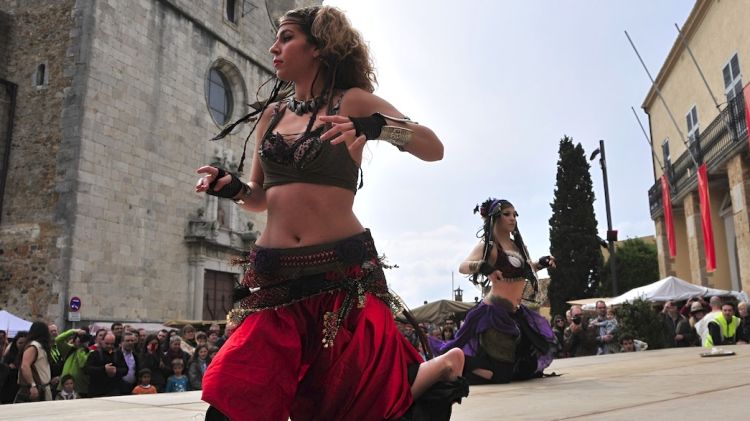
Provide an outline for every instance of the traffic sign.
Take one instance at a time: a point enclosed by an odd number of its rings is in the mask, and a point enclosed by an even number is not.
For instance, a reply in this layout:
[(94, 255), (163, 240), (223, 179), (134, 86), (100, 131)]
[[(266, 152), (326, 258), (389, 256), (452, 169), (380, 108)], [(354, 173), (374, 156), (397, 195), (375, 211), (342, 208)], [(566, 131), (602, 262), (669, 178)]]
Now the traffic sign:
[(78, 312), (80, 309), (82, 305), (81, 299), (79, 297), (75, 296), (70, 299), (70, 311), (73, 312)]

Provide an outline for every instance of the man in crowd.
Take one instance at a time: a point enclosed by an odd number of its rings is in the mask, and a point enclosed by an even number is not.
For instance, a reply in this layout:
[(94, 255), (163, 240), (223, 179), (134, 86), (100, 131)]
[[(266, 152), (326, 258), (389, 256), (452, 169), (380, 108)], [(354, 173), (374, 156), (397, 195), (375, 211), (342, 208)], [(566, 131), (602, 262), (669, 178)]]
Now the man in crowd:
[(748, 305), (745, 301), (738, 303), (738, 316), (741, 322), (741, 331), (739, 334), (739, 338), (750, 338), (750, 316), (748, 313)]
[(139, 329), (138, 330), (138, 336), (136, 346), (136, 352), (139, 354), (145, 352), (145, 340), (148, 335), (147, 329), (141, 328)]
[(589, 323), (596, 331), (596, 340), (598, 344), (598, 349), (597, 354), (606, 354), (618, 352), (618, 345), (615, 339), (617, 324), (615, 320), (607, 318), (607, 307), (605, 302), (599, 299), (596, 304), (597, 317), (593, 320), (589, 321)]
[[(80, 397), (88, 397), (89, 389), (89, 377), (85, 371), (88, 355), (91, 351), (88, 348), (88, 343), (91, 338), (89, 334), (84, 330), (80, 329), (70, 329), (57, 336), (55, 342), (62, 355), (66, 355), (62, 372), (62, 376), (69, 375), (73, 378), (76, 391)], [(60, 383), (57, 388), (58, 391), (64, 389)]]
[(119, 395), (122, 377), (127, 373), (128, 368), (123, 359), (118, 359), (115, 350), (115, 345), (116, 339), (114, 333), (107, 333), (103, 338), (102, 346), (88, 355), (85, 373), (89, 375), (90, 382), (89, 389), (89, 397), (112, 396)]
[(698, 322), (694, 326), (697, 332), (701, 339), (701, 344), (705, 344), (707, 338), (708, 332), (708, 323), (714, 320), (717, 316), (721, 314), (721, 309), (722, 305), (721, 298), (717, 296), (714, 296), (709, 299), (710, 312), (708, 313)]
[(122, 323), (120, 322), (115, 322), (111, 324), (110, 332), (111, 331), (114, 335), (116, 340), (115, 341), (115, 347), (119, 347), (120, 344), (122, 339), (122, 335), (124, 331), (124, 327)]
[(124, 331), (121, 344), (117, 351), (116, 359), (124, 361), (127, 369), (121, 380), (120, 389), (120, 394), (125, 395), (129, 395), (137, 383), (137, 374), (140, 369), (139, 358), (135, 352), (135, 348), (137, 340), (137, 334), (130, 331)]
[(233, 333), (236, 330), (237, 326), (235, 325), (230, 321), (228, 321), (225, 327), (225, 330), (224, 335), (219, 338), (216, 344), (217, 348), (221, 348), (223, 345), (229, 338)]
[(685, 338), (685, 334), (676, 332), (679, 323), (688, 321), (679, 312), (677, 307), (673, 301), (667, 301), (664, 305), (661, 315), (661, 317), (663, 328), (664, 344), (665, 348), (670, 348), (678, 346), (684, 346)]
[(620, 345), (621, 347), (620, 352), (632, 352), (645, 351), (649, 345), (645, 342), (634, 339), (632, 335), (626, 333), (620, 336)]
[(684, 346), (702, 346), (700, 335), (697, 332), (695, 326), (705, 315), (706, 311), (702, 302), (700, 301), (693, 301), (690, 307), (688, 314), (690, 318), (686, 323), (680, 322), (677, 328), (677, 332), (684, 335), (684, 341), (683, 339)]
[(48, 363), (49, 361), (51, 375), (50, 384), (53, 392), (58, 384), (62, 373), (65, 355), (62, 355), (55, 341), (58, 335), (59, 331), (58, 327), (53, 323), (48, 324), (48, 329), (50, 336), (50, 352), (48, 358)]
[(580, 356), (595, 355), (597, 351), (596, 330), (593, 325), (589, 327), (588, 318), (584, 316), (581, 306), (575, 305), (570, 309), (571, 315), (571, 322), (564, 332), (564, 338), (563, 351), (567, 355), (574, 357)]
[(704, 346), (709, 348), (720, 345), (731, 345), (739, 343), (747, 343), (748, 338), (737, 336), (743, 330), (741, 326), (742, 322), (737, 316), (734, 316), (734, 306), (730, 303), (724, 303), (721, 308), (721, 314), (713, 320), (708, 323), (708, 333), (704, 342)]
[(169, 332), (165, 329), (161, 329), (157, 334), (157, 338), (159, 342), (159, 348), (161, 353), (162, 353), (166, 352), (169, 348)]

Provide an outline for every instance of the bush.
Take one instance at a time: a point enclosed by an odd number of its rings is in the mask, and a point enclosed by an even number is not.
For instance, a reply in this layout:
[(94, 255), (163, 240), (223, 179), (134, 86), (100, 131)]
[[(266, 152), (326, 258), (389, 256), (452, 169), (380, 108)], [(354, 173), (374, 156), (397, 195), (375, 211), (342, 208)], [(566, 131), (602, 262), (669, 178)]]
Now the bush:
[(652, 307), (650, 302), (640, 299), (638, 299), (631, 303), (626, 303), (620, 306), (616, 311), (618, 326), (618, 331), (620, 335), (627, 333), (631, 334), (634, 338), (648, 343), (648, 350), (664, 348), (663, 329), (661, 319), (657, 313)]

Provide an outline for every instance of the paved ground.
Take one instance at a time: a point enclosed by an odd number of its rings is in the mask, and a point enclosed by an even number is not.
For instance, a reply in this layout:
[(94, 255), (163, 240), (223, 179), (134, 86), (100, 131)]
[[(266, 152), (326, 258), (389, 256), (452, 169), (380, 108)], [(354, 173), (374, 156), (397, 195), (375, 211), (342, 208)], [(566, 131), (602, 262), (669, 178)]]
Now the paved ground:
[[(557, 372), (560, 376), (506, 385), (472, 387), (470, 396), (460, 405), (454, 406), (453, 421), (512, 420), (643, 420), (662, 416), (681, 421), (715, 419), (744, 419), (750, 409), (746, 400), (750, 393), (750, 345), (723, 347), (736, 352), (735, 356), (703, 358), (699, 356), (700, 348), (676, 349), (560, 360), (554, 362), (549, 371)], [(0, 406), (0, 420), (31, 420), (80, 421), (84, 419), (113, 421), (152, 420), (164, 421), (181, 420), (202, 420), (206, 405), (199, 400), (199, 392), (148, 396), (135, 396)]]

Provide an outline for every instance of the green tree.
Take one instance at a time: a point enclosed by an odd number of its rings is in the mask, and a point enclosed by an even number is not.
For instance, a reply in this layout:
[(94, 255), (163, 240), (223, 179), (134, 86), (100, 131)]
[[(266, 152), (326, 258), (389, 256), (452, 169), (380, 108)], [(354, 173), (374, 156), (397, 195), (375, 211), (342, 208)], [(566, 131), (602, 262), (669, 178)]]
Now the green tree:
[[(656, 246), (646, 242), (641, 239), (628, 239), (617, 245), (615, 252), (616, 258), (616, 271), (618, 291), (619, 294), (626, 292), (634, 288), (646, 285), (657, 281), (659, 277), (658, 260)], [(602, 284), (598, 296), (608, 296), (612, 295), (612, 284), (610, 264), (609, 258), (602, 269)]]
[(636, 299), (631, 303), (627, 302), (617, 308), (616, 313), (618, 324), (618, 337), (628, 332), (636, 339), (644, 341), (648, 344), (648, 349), (659, 349), (664, 347), (663, 326), (660, 318), (658, 314), (652, 307), (652, 303), (641, 299)]
[(567, 308), (566, 302), (572, 299), (593, 297), (599, 288), (599, 272), (602, 265), (602, 258), (597, 231), (597, 222), (593, 207), (594, 197), (590, 172), (590, 167), (581, 144), (574, 145), (571, 137), (565, 136), (560, 140), (558, 166), (552, 213), (550, 220), (550, 233), (551, 253), (555, 256), (557, 268), (549, 270), (551, 280), (548, 291), (552, 314), (562, 314)]

